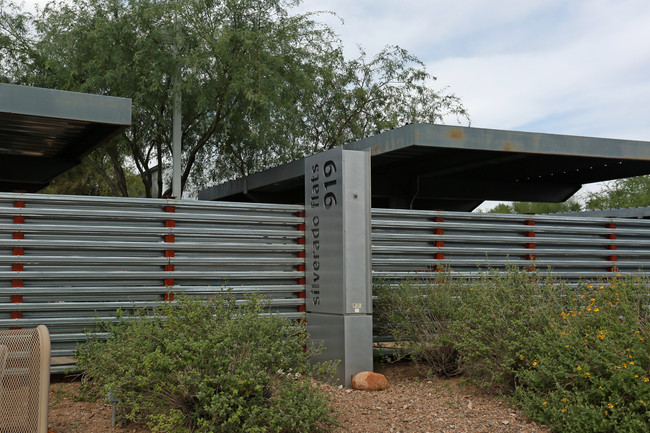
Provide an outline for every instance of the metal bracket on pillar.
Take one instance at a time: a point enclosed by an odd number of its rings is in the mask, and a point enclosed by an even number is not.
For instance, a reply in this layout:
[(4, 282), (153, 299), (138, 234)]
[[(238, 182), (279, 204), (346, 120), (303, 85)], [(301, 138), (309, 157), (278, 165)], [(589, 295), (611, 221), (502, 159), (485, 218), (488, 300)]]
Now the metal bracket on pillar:
[(340, 360), (337, 375), (339, 381), (349, 387), (353, 375), (361, 371), (372, 370), (372, 312), (370, 182), (370, 155), (366, 152), (345, 150), (338, 148), (305, 158), (306, 292), (308, 330), (314, 342), (324, 342), (325, 350), (319, 360)]

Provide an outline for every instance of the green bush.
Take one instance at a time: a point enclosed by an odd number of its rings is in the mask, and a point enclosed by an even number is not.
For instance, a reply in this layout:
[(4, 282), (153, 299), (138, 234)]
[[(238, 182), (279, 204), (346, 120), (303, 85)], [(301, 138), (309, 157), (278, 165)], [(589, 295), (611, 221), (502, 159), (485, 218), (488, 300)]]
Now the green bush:
[(650, 324), (648, 307), (650, 303), (648, 281), (626, 278), (603, 284), (583, 284), (575, 291), (557, 300), (545, 319), (545, 325), (532, 334), (527, 347), (519, 355), (523, 364), (517, 373), (517, 387), (513, 395), (513, 401), (534, 419), (548, 425), (556, 431), (566, 431), (568, 426), (573, 431), (606, 432), (647, 432), (650, 426)]
[(313, 365), (308, 361), (315, 351), (311, 346), (304, 350), (308, 337), (304, 326), (275, 315), (259, 318), (265, 307), (258, 297), (248, 299), (240, 306), (232, 295), (205, 300), (180, 297), (174, 304), (164, 303), (153, 311), (141, 311), (129, 316), (121, 314), (118, 321), (102, 325), (110, 334), (107, 341), (92, 340), (78, 350), (78, 365), (83, 372), (87, 384), (105, 395), (109, 393), (120, 400), (119, 407), (129, 420), (146, 423), (156, 432), (312, 432), (327, 431), (337, 423), (332, 416), (328, 400), (310, 378), (332, 373), (331, 365)]
[(457, 319), (460, 305), (456, 296), (463, 288), (463, 284), (459, 279), (452, 282), (447, 273), (441, 273), (435, 281), (425, 280), (407, 280), (394, 285), (383, 282), (375, 282), (374, 289), (377, 299), (374, 305), (376, 320), (375, 327), (378, 332), (391, 336), (396, 341), (395, 352), (400, 357), (409, 357), (422, 369), (426, 370), (427, 374), (450, 376), (455, 376), (461, 374), (461, 369), (456, 348), (456, 342), (451, 332), (451, 325)]
[[(388, 290), (386, 286), (376, 288), (383, 308), (395, 310), (382, 315), (401, 348), (412, 350), (419, 363), (432, 359), (434, 366), (452, 350), (457, 354), (458, 368), (476, 384), (510, 397), (513, 403), (533, 419), (549, 426), (555, 431), (598, 432), (646, 432), (650, 423), (650, 319), (650, 281), (620, 276), (605, 283), (582, 283), (576, 288), (525, 270), (509, 269), (505, 273), (489, 272), (472, 281), (452, 279), (449, 273), (426, 289), (410, 282)], [(441, 353), (424, 356), (417, 355), (423, 347)], [(448, 323), (441, 329), (439, 323)]]
[(492, 271), (482, 274), (461, 292), (458, 315), (461, 319), (454, 322), (452, 328), (456, 339), (457, 349), (461, 355), (464, 372), (476, 383), (487, 389), (502, 393), (508, 393), (514, 389), (517, 371), (522, 367), (522, 360), (518, 357), (528, 346), (535, 332), (544, 327), (547, 310), (553, 306), (541, 300), (559, 297), (563, 291), (563, 287), (534, 273), (509, 267), (505, 272)]

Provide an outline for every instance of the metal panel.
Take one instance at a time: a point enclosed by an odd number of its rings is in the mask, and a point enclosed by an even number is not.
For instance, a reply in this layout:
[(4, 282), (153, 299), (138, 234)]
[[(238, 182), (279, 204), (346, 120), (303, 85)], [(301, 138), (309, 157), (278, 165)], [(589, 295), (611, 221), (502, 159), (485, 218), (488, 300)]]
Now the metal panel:
[[(607, 218), (547, 215), (518, 215), (372, 209), (372, 249), (373, 277), (391, 285), (407, 279), (419, 280), (434, 279), (438, 271), (445, 269), (454, 277), (475, 278), (487, 272), (504, 272), (510, 265), (544, 274), (552, 272), (554, 276), (571, 284), (586, 280), (600, 280), (612, 277), (647, 273), (650, 268), (650, 219)], [(374, 336), (379, 342), (384, 336)]]
[(306, 190), (306, 228), (307, 282), (309, 289), (307, 293), (308, 311), (312, 312), (336, 314), (366, 314), (372, 311), (368, 286), (370, 282), (370, 236), (368, 224), (370, 208), (369, 179), (369, 159), (367, 154), (362, 152), (344, 151), (339, 148), (310, 157), (306, 161), (306, 170), (309, 174)]
[[(374, 207), (413, 209), (440, 209), (462, 211), (474, 210), (483, 200), (522, 201), (564, 201), (586, 183), (641, 175), (650, 173), (650, 147), (648, 142), (485, 129), (442, 125), (411, 124), (344, 145), (343, 150), (359, 150), (371, 153), (372, 177), (372, 202)], [(301, 179), (307, 174), (296, 161), (286, 165), (263, 171), (204, 191), (199, 196), (203, 199), (282, 202), (289, 203), (299, 199), (303, 186)]]
[(57, 119), (120, 125), (129, 125), (131, 121), (131, 99), (123, 98), (41, 88), (8, 84), (0, 84), (0, 112)]
[[(239, 297), (249, 293), (260, 293), (269, 300), (271, 310), (292, 318), (300, 318), (305, 310), (304, 234), (304, 206), (205, 202), (178, 200), (110, 198), (4, 193), (0, 195), (0, 329), (46, 324), (51, 332), (53, 357), (74, 355), (75, 346), (86, 339), (83, 330), (94, 328), (98, 319), (114, 321), (116, 309), (150, 308), (163, 301), (173, 302), (172, 294), (205, 297), (231, 292)], [(71, 365), (54, 366), (52, 371), (63, 371)]]
[(0, 83), (0, 167), (0, 190), (8, 191), (15, 190), (37, 191), (43, 188), (57, 175), (77, 165), (85, 155), (130, 125), (131, 119), (131, 99), (39, 88)]
[(335, 379), (345, 386), (350, 386), (352, 377), (358, 372), (372, 370), (372, 346), (369, 341), (372, 337), (372, 315), (339, 315), (312, 313), (308, 313), (307, 318), (311, 334), (315, 344), (323, 343), (327, 350), (314, 360), (319, 361), (343, 361), (338, 365), (337, 374)]
[(544, 273), (549, 272), (572, 283), (582, 279), (610, 277), (622, 272), (633, 274), (642, 272), (650, 266), (650, 220), (540, 215), (516, 215), (372, 209), (373, 276), (391, 281), (407, 278), (432, 276), (442, 267), (450, 269), (453, 275), (472, 277), (489, 270), (503, 270), (509, 265)]

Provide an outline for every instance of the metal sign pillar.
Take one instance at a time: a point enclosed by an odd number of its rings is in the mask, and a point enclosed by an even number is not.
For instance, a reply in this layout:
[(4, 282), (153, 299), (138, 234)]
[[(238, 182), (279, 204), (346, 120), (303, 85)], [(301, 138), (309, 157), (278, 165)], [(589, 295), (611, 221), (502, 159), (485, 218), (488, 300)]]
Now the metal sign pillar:
[(370, 155), (366, 152), (345, 150), (338, 148), (305, 158), (306, 281), (307, 319), (310, 334), (315, 343), (324, 342), (325, 350), (318, 360), (340, 360), (336, 378), (349, 387), (353, 375), (361, 371), (372, 371), (372, 312), (370, 198)]

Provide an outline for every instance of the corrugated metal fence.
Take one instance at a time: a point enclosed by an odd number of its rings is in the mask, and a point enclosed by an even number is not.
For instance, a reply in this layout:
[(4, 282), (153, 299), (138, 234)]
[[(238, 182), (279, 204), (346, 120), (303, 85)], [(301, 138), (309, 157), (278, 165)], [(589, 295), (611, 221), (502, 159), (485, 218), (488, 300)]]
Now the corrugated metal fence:
[(453, 274), (471, 277), (489, 269), (502, 270), (508, 265), (545, 272), (551, 269), (558, 278), (571, 282), (581, 279), (595, 279), (623, 273), (636, 273), (650, 268), (650, 220), (618, 218), (598, 218), (543, 215), (518, 215), (372, 209), (372, 244), (373, 276), (386, 281), (397, 281), (407, 278), (425, 278), (440, 268), (450, 269)]
[[(234, 293), (261, 292), (271, 300), (271, 306), (285, 316), (299, 318), (305, 309), (304, 262), (304, 210), (302, 206), (251, 204), (193, 201), (60, 196), (28, 194), (0, 194), (0, 329), (47, 325), (51, 333), (53, 358), (71, 356), (77, 344), (85, 339), (84, 330), (94, 326), (97, 320), (111, 320), (117, 308), (149, 307), (163, 301), (173, 301), (174, 295), (182, 292), (190, 295), (207, 296), (232, 288)], [(64, 361), (52, 371), (62, 371), (68, 367)]]
[[(230, 289), (237, 294), (260, 292), (269, 298), (274, 309), (285, 316), (297, 318), (305, 311), (304, 207), (300, 206), (194, 201), (84, 197), (0, 193), (0, 329), (48, 325), (52, 336), (52, 357), (68, 357), (85, 338), (84, 329), (93, 328), (97, 320), (112, 320), (118, 308), (148, 307), (172, 299), (179, 293), (205, 297)], [(444, 266), (454, 274), (470, 277), (488, 269), (503, 269), (508, 265), (545, 272), (550, 268), (557, 277), (571, 281), (612, 276), (618, 273), (638, 273), (650, 267), (650, 220), (536, 215), (514, 215), (372, 209), (373, 276), (388, 281), (426, 277)], [(62, 371), (69, 366), (64, 362), (52, 371)]]

